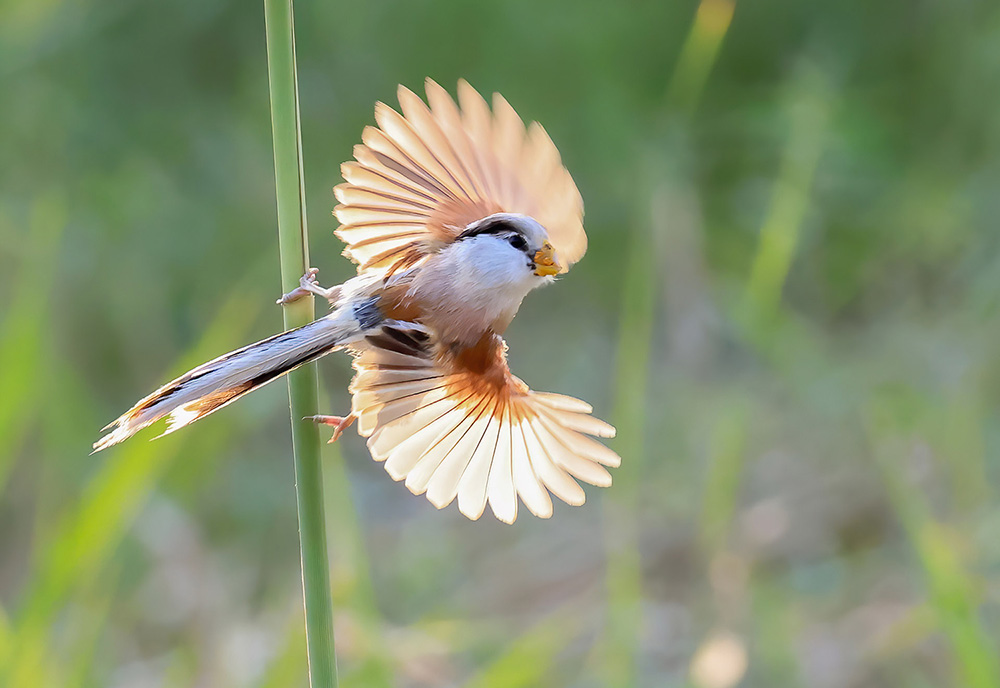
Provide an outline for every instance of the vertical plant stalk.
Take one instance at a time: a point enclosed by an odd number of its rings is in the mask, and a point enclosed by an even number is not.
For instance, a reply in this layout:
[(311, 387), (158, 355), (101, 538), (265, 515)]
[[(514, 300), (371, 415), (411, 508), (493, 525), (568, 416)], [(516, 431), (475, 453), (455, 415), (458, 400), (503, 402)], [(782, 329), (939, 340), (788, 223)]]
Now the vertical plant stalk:
[[(325, 527), (319, 432), (315, 425), (302, 419), (318, 413), (318, 382), (315, 364), (307, 364), (288, 375), (305, 615), (307, 657), (311, 688), (329, 688), (337, 685), (329, 570)], [(264, 0), (267, 52), (274, 153), (279, 241), (282, 286), (287, 290), (293, 288), (309, 265), (295, 48), (292, 0)], [(284, 324), (287, 330), (314, 320), (313, 298), (304, 298), (284, 307)]]

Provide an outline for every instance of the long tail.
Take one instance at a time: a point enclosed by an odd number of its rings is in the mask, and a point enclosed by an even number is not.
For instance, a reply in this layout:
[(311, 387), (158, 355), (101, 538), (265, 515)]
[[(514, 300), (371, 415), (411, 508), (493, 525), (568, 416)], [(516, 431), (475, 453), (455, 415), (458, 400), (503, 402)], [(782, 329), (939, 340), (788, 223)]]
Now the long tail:
[(168, 416), (167, 434), (202, 418), (301, 365), (316, 359), (359, 338), (374, 324), (356, 307), (345, 305), (327, 316), (299, 328), (287, 331), (221, 356), (197, 367), (163, 386), (135, 404), (129, 411), (103, 429), (111, 430), (92, 445), (96, 452), (121, 442), (163, 417)]

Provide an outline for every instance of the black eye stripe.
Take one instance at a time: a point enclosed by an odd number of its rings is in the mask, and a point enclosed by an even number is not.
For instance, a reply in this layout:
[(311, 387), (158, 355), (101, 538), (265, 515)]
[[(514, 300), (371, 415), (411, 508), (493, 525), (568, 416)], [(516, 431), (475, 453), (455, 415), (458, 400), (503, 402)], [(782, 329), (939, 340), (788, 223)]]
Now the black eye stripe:
[(521, 234), (512, 224), (500, 219), (487, 222), (480, 222), (469, 227), (458, 236), (456, 240), (460, 240), (476, 236), (487, 235), (500, 235), (508, 233)]
[(512, 224), (502, 219), (495, 219), (489, 221), (477, 223), (469, 227), (457, 237), (457, 241), (479, 236), (496, 236), (505, 240), (513, 247), (519, 251), (528, 252), (528, 244), (523, 234)]

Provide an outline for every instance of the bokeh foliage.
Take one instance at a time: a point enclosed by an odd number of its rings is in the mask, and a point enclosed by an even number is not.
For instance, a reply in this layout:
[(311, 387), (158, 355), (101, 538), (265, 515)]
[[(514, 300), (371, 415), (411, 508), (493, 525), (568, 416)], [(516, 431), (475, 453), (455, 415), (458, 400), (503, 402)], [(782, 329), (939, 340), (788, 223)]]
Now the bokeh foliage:
[[(392, 103), (397, 82), (418, 90), (428, 74), (449, 88), (462, 76), (483, 92), (500, 90), (524, 117), (545, 123), (587, 200), (590, 254), (557, 285), (531, 296), (509, 332), (512, 366), (532, 387), (583, 396), (620, 429), (615, 445), (626, 459), (611, 490), (588, 489), (589, 505), (508, 527), (436, 510), (389, 479), (353, 436), (327, 453), (325, 478), (339, 657), (344, 685), (367, 686), (820, 686), (999, 686), (1000, 518), (996, 486), (1000, 471), (1000, 88), (1000, 7), (994, 2), (961, 1), (799, 3), (788, 0), (612, 3), (581, 1), (299, 3), (296, 7), (305, 173), (313, 257), (325, 284), (352, 274), (333, 235), (332, 188), (377, 99)], [(280, 328), (278, 264), (262, 6), (222, 1), (9, 0), (0, 11), (0, 686), (294, 686), (306, 683), (286, 391), (276, 384), (181, 433), (87, 457), (99, 428), (170, 374)], [(350, 363), (336, 356), (322, 364), (324, 412), (344, 410)]]

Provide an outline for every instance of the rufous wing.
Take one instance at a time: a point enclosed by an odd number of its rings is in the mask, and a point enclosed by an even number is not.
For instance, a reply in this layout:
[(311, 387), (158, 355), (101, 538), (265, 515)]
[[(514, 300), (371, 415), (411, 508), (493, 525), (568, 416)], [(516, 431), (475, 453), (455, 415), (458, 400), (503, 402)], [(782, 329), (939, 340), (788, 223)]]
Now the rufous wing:
[(341, 226), (336, 233), (347, 245), (345, 255), (359, 264), (359, 272), (369, 269), (396, 269), (411, 265), (456, 238), (468, 224), (497, 212), (528, 214), (544, 226), (565, 270), (585, 254), (587, 241), (582, 222), (584, 206), (575, 182), (562, 164), (559, 153), (541, 125), (532, 122), (527, 128), (505, 98), (494, 93), (492, 112), (484, 99), (465, 81), (458, 82), (459, 106), (437, 82), (426, 80), (427, 103), (402, 85), (398, 90), (401, 114), (381, 102), (375, 108), (376, 127), (367, 127), (354, 151), (355, 160), (341, 165), (345, 183), (333, 189), (339, 203), (334, 212)]
[(379, 334), (368, 338), (355, 359), (356, 375), (351, 385), (353, 413), (357, 416), (358, 428), (375, 460), (383, 462), (388, 473), (416, 494), (424, 494), (439, 509), (457, 500), (461, 513), (473, 520), (480, 518), (488, 503), (498, 520), (511, 524), (517, 517), (519, 500), (536, 516), (548, 519), (553, 509), (550, 493), (572, 505), (582, 505), (586, 497), (577, 480), (600, 486), (610, 486), (612, 478), (606, 468), (620, 465), (620, 456), (589, 436), (614, 437), (614, 427), (590, 415), (592, 408), (586, 402), (567, 396), (531, 391), (507, 369), (504, 340), (490, 332), (470, 357), (435, 354), (430, 333), (411, 323), (388, 323)]

